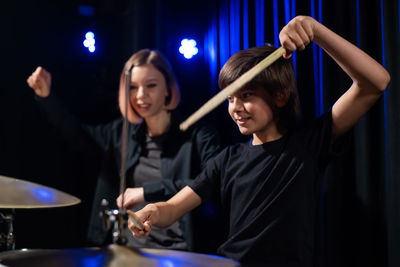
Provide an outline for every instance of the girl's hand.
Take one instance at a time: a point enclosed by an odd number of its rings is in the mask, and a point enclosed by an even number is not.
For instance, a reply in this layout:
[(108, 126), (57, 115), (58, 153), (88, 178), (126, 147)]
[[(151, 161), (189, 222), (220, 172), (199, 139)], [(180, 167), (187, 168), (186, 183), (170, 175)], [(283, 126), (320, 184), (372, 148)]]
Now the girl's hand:
[(43, 68), (39, 66), (32, 74), (27, 80), (28, 85), (33, 89), (36, 95), (43, 98), (47, 97), (50, 93), (51, 87), (51, 74)]

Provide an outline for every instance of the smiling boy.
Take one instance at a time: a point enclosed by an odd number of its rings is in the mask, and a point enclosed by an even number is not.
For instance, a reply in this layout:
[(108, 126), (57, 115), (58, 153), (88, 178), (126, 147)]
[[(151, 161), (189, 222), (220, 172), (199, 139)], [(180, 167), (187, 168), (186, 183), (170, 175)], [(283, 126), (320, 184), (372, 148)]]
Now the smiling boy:
[[(262, 72), (252, 81), (229, 98), (229, 113), (238, 126), (241, 133), (245, 135), (252, 135), (251, 141), (228, 147), (207, 164), (206, 168), (196, 179), (168, 201), (148, 205), (136, 213), (144, 223), (145, 231), (140, 231), (129, 221), (129, 226), (135, 237), (147, 236), (153, 225), (164, 227), (170, 224), (211, 196), (218, 196), (224, 208), (228, 229), (228, 237), (218, 250), (221, 255), (238, 260), (245, 266), (314, 266), (314, 228), (317, 199), (323, 172), (332, 155), (336, 140), (356, 124), (359, 120), (379, 98), (390, 80), (390, 76), (380, 64), (356, 47), (310, 17), (298, 16), (289, 22), (280, 32), (280, 41), (286, 52), (283, 57)], [(312, 41), (322, 47), (353, 80), (353, 84), (337, 101), (327, 113), (307, 124), (298, 124), (298, 99), (293, 64), (289, 59), (294, 50), (302, 50)], [(270, 45), (248, 49), (237, 53), (228, 60), (221, 71), (219, 78), (219, 87), (223, 89), (275, 50)]]

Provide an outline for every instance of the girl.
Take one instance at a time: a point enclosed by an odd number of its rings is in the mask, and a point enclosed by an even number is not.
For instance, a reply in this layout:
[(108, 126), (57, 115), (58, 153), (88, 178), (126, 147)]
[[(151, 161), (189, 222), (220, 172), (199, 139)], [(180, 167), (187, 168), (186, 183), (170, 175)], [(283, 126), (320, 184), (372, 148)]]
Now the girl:
[[(195, 177), (205, 165), (220, 149), (220, 140), (217, 132), (212, 128), (204, 124), (198, 124), (186, 132), (180, 132), (178, 127), (183, 118), (175, 110), (180, 101), (180, 91), (171, 67), (161, 53), (155, 50), (143, 49), (132, 55), (125, 64), (120, 77), (119, 104), (122, 115), (129, 119), (126, 166), (125, 170), (128, 187), (124, 193), (124, 205), (126, 209), (139, 208), (148, 202), (166, 200), (175, 194), (188, 183), (191, 177)], [(117, 199), (117, 204), (121, 208), (122, 195), (118, 197), (119, 189), (119, 172), (121, 164), (121, 135), (123, 123), (122, 117), (105, 125), (91, 126), (80, 124), (69, 114), (60, 108), (62, 106), (51, 91), (51, 74), (39, 66), (27, 81), (38, 97), (38, 101), (51, 121), (72, 144), (80, 150), (85, 149), (93, 141), (94, 145), (89, 148), (101, 161), (101, 169), (97, 183), (89, 230), (89, 241), (97, 245), (105, 244), (107, 235), (103, 228), (99, 216), (100, 206), (102, 198)], [(156, 229), (147, 239), (139, 240), (130, 237), (129, 244), (138, 247), (164, 248), (188, 250), (193, 249), (193, 231), (190, 216), (186, 216), (166, 229)], [(125, 88), (126, 70), (131, 70), (130, 90), (127, 113), (125, 115)]]

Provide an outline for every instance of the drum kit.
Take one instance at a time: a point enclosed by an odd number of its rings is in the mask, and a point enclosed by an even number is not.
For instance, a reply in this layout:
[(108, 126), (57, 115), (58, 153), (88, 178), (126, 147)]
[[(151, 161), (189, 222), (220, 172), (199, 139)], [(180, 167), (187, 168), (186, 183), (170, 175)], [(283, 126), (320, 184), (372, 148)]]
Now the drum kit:
[[(13, 229), (14, 209), (26, 209), (49, 208), (65, 207), (80, 204), (80, 199), (68, 194), (49, 187), (23, 180), (0, 175), (0, 222), (6, 225), (6, 233), (0, 232), (0, 267), (49, 266), (65, 267), (76, 266), (88, 266), (92, 267), (103, 266), (115, 267), (124, 266), (213, 266), (239, 266), (239, 263), (233, 260), (218, 256), (182, 251), (164, 249), (140, 248), (131, 247), (126, 245), (126, 239), (122, 233), (127, 224), (128, 214), (121, 210), (109, 210), (106, 200), (102, 202), (102, 216), (105, 226), (112, 230), (113, 243), (103, 247), (97, 247), (62, 249), (15, 249), (15, 239)], [(1, 211), (12, 210), (8, 214)]]

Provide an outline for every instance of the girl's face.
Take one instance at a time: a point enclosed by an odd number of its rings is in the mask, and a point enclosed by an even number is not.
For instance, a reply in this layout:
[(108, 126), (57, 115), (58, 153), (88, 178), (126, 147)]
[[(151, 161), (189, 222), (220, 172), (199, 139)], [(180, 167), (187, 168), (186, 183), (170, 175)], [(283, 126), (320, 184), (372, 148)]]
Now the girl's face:
[(228, 97), (229, 104), (228, 109), (229, 113), (233, 120), (238, 126), (241, 133), (245, 135), (253, 134), (254, 137), (264, 142), (271, 138), (274, 139), (278, 133), (276, 123), (274, 120), (273, 112), (269, 103), (273, 103), (272, 98), (266, 90), (260, 87), (254, 88), (244, 88), (240, 90), (233, 95)]
[(162, 73), (158, 70), (151, 64), (146, 64), (148, 65), (137, 66), (132, 69), (131, 77), (130, 92), (130, 99), (129, 97), (130, 104), (139, 115), (145, 119), (156, 116), (161, 113), (165, 111), (165, 101), (168, 94), (167, 86), (165, 78)]

